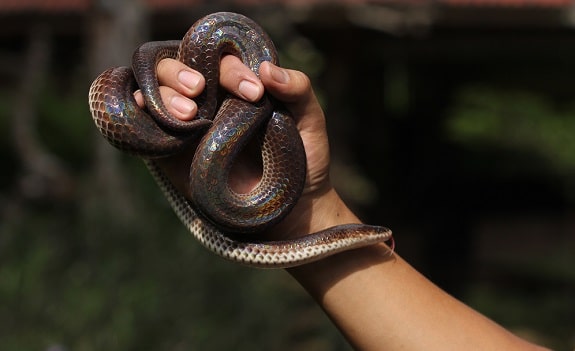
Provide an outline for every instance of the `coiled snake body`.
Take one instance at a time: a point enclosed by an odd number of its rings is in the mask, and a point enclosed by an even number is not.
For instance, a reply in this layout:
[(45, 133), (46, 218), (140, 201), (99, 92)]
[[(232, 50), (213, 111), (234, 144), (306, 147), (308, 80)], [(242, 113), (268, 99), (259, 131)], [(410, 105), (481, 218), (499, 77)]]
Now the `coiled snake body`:
[[(335, 253), (391, 239), (391, 231), (383, 227), (355, 224), (337, 226), (293, 240), (267, 241), (263, 238), (253, 239), (257, 233), (272, 227), (288, 214), (301, 195), (306, 175), (305, 151), (294, 121), (287, 113), (281, 111), (267, 95), (254, 105), (228, 95), (222, 102), (218, 76), (220, 57), (225, 54), (236, 55), (257, 74), (261, 63), (266, 60), (277, 64), (277, 56), (273, 43), (257, 24), (242, 15), (231, 13), (215, 13), (198, 20), (186, 34), (182, 41), (153, 42), (142, 45), (134, 54), (132, 68), (118, 67), (106, 70), (90, 85), (89, 104), (96, 126), (112, 145), (143, 158), (147, 166), (177, 215), (187, 228), (206, 248), (227, 259), (254, 267), (291, 267), (313, 261)], [(206, 87), (198, 99), (198, 117), (192, 121), (180, 121), (170, 116), (161, 99), (155, 74), (156, 65), (162, 58), (176, 58), (203, 74), (206, 79)], [(263, 171), (259, 184), (250, 193), (238, 194), (228, 186), (228, 177), (235, 158), (253, 137), (261, 140), (262, 164)], [(157, 165), (155, 159), (172, 155), (199, 142), (190, 167), (188, 194), (180, 193)], [(132, 93), (140, 87), (146, 102), (146, 110), (139, 109)]]

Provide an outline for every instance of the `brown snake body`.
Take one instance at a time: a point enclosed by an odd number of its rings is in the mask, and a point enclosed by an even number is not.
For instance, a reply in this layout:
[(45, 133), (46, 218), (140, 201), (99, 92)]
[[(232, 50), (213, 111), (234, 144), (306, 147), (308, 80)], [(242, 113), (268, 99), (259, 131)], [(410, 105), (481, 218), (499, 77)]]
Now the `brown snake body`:
[[(294, 121), (267, 96), (254, 104), (229, 96), (222, 100), (218, 77), (220, 57), (225, 54), (235, 54), (258, 75), (260, 63), (267, 60), (277, 64), (277, 55), (273, 44), (264, 31), (253, 21), (241, 15), (232, 13), (215, 13), (198, 20), (186, 34), (182, 41), (155, 42), (143, 44), (134, 54), (132, 69), (125, 67), (112, 68), (104, 72), (92, 83), (89, 94), (90, 109), (97, 128), (112, 145), (143, 158), (147, 166), (177, 215), (187, 228), (206, 248), (227, 259), (255, 267), (291, 267), (314, 261), (335, 253), (391, 239), (391, 231), (384, 227), (356, 224), (337, 226), (292, 240), (273, 241), (263, 238), (253, 239), (258, 233), (271, 228), (285, 217), (296, 203), (302, 192), (306, 176), (305, 150)], [(203, 74), (206, 79), (206, 88), (198, 98), (198, 117), (192, 121), (181, 121), (172, 117), (162, 103), (155, 74), (156, 65), (162, 58), (176, 58)], [(260, 138), (263, 169), (260, 183), (247, 194), (233, 192), (228, 183), (229, 173), (237, 155), (254, 138)], [(180, 193), (158, 167), (154, 159), (175, 154), (200, 141), (190, 166), (189, 195)], [(139, 108), (132, 95), (140, 87), (146, 102), (146, 110)]]

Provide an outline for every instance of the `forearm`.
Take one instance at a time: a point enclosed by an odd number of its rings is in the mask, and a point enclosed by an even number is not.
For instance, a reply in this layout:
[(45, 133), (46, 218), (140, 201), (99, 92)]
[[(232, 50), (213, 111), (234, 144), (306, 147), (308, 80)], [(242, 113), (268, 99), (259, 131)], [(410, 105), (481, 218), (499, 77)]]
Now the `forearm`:
[[(522, 340), (447, 294), (420, 274), (396, 254), (391, 255), (387, 247), (383, 244), (342, 253), (317, 262), (287, 270), (313, 296), (354, 347), (359, 350), (434, 350), (438, 349), (469, 350), (526, 350), (539, 348)], [(325, 195), (331, 209), (313, 216), (323, 227), (359, 221), (334, 192)]]

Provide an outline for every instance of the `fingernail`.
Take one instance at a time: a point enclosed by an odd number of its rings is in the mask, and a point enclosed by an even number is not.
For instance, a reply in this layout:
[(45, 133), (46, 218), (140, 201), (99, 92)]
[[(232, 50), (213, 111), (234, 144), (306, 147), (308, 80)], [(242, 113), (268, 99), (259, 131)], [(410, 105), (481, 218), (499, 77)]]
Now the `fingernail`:
[(182, 114), (182, 116), (189, 117), (193, 111), (195, 107), (195, 104), (190, 100), (180, 96), (175, 96), (171, 98), (170, 102), (170, 106), (172, 107)]
[(260, 92), (260, 87), (256, 84), (250, 81), (244, 80), (242, 81), (241, 81), (238, 87), (239, 93), (245, 98), (251, 101), (254, 101), (259, 98)]
[(195, 73), (185, 70), (183, 70), (178, 73), (178, 78), (179, 82), (183, 84), (185, 86), (190, 89), (195, 89), (199, 83), (200, 79), (201, 79), (199, 75)]
[(283, 69), (279, 67), (272, 64), (270, 65), (271, 69), (271, 75), (274, 80), (279, 83), (283, 84), (287, 84), (289, 81), (289, 76), (287, 72)]
[(139, 107), (144, 107), (145, 103), (143, 95), (141, 91), (141, 90), (138, 89), (138, 90), (134, 92), (134, 98), (136, 101)]

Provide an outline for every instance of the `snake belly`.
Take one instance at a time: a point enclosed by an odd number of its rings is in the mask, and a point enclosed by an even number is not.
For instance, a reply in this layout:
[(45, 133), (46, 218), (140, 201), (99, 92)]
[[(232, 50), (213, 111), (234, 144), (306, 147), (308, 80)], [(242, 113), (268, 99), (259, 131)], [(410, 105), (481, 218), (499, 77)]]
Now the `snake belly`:
[[(228, 54), (237, 55), (256, 75), (263, 60), (278, 64), (276, 49), (268, 36), (255, 22), (240, 14), (222, 12), (209, 15), (197, 21), (180, 41), (152, 42), (144, 44), (134, 52), (132, 67), (117, 67), (106, 70), (90, 85), (89, 104), (96, 127), (111, 144), (124, 151), (142, 158), (178, 217), (199, 242), (211, 251), (229, 260), (254, 267), (285, 268), (308, 263), (339, 252), (390, 240), (392, 231), (384, 227), (359, 224), (341, 225), (291, 240), (267, 240), (257, 235), (283, 220), (297, 202), (305, 184), (307, 170), (305, 150), (293, 118), (267, 95), (254, 104), (229, 96), (224, 97), (219, 86), (219, 64), (222, 56)], [(181, 121), (171, 116), (161, 100), (156, 72), (156, 64), (163, 58), (176, 58), (205, 76), (206, 88), (196, 100), (198, 107), (197, 117), (191, 121)], [(239, 153), (254, 139), (259, 141), (262, 161), (262, 175), (258, 185), (248, 193), (237, 193), (228, 184), (230, 171)], [(186, 195), (179, 191), (157, 165), (156, 159), (174, 155), (197, 144), (190, 168)], [(146, 102), (146, 109), (139, 108), (132, 94), (140, 88)]]

